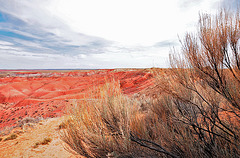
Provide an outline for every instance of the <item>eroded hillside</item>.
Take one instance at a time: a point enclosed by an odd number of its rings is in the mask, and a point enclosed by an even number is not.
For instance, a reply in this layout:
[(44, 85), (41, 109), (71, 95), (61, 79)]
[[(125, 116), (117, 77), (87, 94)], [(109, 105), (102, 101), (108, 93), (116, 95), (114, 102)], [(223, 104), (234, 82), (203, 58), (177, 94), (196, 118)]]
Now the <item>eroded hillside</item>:
[(145, 70), (130, 70), (126, 71), (112, 70), (92, 70), (90, 71), (57, 72), (30, 72), (12, 72), (4, 75), (0, 79), (0, 130), (7, 126), (9, 127), (16, 126), (18, 122), (27, 117), (38, 118), (50, 118), (62, 116), (65, 112), (66, 105), (68, 105), (70, 100), (75, 99), (82, 99), (92, 91), (96, 87), (110, 81), (114, 81), (120, 84), (121, 89), (124, 94), (130, 95), (139, 92), (153, 84), (153, 77), (151, 73)]

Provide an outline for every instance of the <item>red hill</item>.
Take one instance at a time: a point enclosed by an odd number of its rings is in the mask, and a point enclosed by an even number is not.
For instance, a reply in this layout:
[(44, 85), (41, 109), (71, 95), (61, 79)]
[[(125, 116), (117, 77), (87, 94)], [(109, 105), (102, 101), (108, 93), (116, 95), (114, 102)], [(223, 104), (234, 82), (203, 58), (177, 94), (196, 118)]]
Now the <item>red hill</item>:
[(113, 80), (119, 83), (123, 93), (129, 95), (139, 92), (153, 84), (153, 79), (152, 74), (146, 71), (140, 70), (119, 71), (113, 70), (99, 70), (93, 71), (55, 72), (43, 72), (45, 71), (33, 72), (29, 71), (25, 72), (11, 72), (4, 77), (0, 77), (0, 129), (1, 129), (7, 126), (14, 126), (20, 120), (26, 117), (44, 117), (42, 118), (62, 116), (64, 114), (66, 106), (71, 99), (81, 99), (85, 97), (92, 88), (103, 84), (107, 81)]

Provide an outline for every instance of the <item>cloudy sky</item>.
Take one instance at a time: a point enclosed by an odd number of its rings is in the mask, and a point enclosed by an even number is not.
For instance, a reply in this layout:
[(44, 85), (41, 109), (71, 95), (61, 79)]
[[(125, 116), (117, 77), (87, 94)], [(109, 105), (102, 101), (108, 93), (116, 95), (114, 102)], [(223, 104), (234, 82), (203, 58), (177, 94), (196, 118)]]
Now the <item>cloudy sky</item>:
[(0, 0), (0, 69), (84, 69), (119, 68), (125, 68), (168, 67), (168, 55), (171, 48), (179, 48), (179, 44), (178, 37), (183, 37), (186, 31), (195, 31), (199, 13), (215, 13), (217, 9), (225, 5), (235, 5), (240, 0), (139, 0)]

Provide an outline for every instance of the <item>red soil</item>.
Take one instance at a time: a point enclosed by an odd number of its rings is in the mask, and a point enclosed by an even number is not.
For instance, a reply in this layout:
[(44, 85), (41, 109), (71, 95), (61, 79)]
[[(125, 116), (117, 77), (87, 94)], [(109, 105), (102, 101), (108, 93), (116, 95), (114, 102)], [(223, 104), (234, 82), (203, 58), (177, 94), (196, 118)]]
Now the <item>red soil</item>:
[(109, 81), (114, 80), (120, 83), (120, 86), (123, 93), (129, 95), (136, 93), (152, 85), (153, 85), (153, 78), (151, 73), (141, 70), (127, 71), (105, 70), (99, 71), (90, 71), (60, 72), (16, 72), (9, 76), (0, 78), (0, 130), (7, 126), (13, 126), (17, 124), (17, 122), (26, 117), (35, 117), (33, 118), (42, 117), (44, 118), (51, 117), (63, 116), (67, 104), (70, 99), (80, 99), (85, 97), (91, 89), (103, 84), (108, 80)]

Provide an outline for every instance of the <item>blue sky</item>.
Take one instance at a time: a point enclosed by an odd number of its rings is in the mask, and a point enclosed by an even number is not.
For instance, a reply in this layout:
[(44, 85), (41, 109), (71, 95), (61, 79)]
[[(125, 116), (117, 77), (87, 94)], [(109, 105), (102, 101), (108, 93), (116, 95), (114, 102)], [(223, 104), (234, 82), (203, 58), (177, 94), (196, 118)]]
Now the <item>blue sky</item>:
[(231, 5), (236, 6), (239, 0), (171, 0), (167, 1), (153, 0), (70, 0), (0, 0), (0, 69), (80, 69), (125, 68), (168, 67), (168, 55), (172, 47), (179, 49), (180, 45), (178, 41), (178, 37), (182, 37), (188, 31), (194, 31), (197, 23), (199, 12), (208, 13), (215, 13), (218, 8)]

